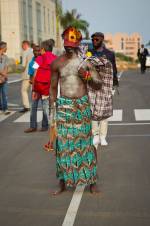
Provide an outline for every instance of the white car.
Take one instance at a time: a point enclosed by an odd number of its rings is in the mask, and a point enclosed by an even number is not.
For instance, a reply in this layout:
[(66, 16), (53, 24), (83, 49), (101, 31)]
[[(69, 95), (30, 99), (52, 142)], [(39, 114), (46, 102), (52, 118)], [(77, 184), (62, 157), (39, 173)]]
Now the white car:
[(146, 58), (146, 67), (150, 67), (150, 56), (149, 54)]

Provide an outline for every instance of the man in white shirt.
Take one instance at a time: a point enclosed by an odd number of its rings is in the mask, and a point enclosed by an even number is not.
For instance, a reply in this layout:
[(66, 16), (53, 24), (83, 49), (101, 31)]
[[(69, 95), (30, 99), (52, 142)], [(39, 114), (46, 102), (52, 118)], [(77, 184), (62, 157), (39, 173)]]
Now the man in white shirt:
[(31, 47), (30, 49), (30, 45), (29, 41), (25, 40), (22, 43), (23, 54), (22, 55), (22, 65), (24, 68), (24, 70), (22, 74), (22, 80), (21, 93), (22, 97), (23, 109), (19, 112), (23, 113), (27, 111), (29, 111), (30, 107), (29, 106), (29, 99), (28, 94), (30, 86), (28, 71), (28, 67), (30, 62), (31, 61), (33, 56), (33, 51)]

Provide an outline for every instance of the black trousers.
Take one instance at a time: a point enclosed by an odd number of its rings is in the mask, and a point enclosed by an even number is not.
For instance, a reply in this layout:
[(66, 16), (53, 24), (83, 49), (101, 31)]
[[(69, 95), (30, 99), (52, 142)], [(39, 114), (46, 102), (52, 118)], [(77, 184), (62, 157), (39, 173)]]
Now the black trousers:
[(146, 59), (145, 59), (140, 62), (141, 66), (141, 73), (144, 73), (146, 69)]

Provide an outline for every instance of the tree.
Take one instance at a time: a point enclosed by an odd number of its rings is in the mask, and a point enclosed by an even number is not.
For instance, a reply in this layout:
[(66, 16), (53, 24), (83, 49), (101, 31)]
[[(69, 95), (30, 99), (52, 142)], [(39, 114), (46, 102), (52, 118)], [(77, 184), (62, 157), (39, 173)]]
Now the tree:
[(60, 24), (61, 18), (63, 14), (63, 11), (61, 3), (59, 0), (56, 0), (56, 45), (59, 49), (60, 45)]
[(65, 29), (70, 26), (73, 26), (80, 30), (85, 34), (85, 38), (88, 39), (89, 39), (89, 30), (88, 32), (89, 23), (85, 20), (81, 19), (81, 14), (77, 13), (77, 10), (75, 9), (73, 9), (70, 11), (67, 10), (64, 14), (62, 7), (61, 1), (57, 0), (56, 1), (56, 45), (59, 49), (60, 45), (60, 25)]

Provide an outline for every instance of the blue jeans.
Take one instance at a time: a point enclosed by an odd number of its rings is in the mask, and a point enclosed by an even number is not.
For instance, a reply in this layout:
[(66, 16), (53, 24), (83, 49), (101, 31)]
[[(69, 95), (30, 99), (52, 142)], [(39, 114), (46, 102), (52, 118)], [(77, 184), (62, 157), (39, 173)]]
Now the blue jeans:
[(7, 82), (6, 82), (1, 85), (0, 86), (0, 110), (5, 111), (8, 109), (7, 102)]
[(37, 128), (37, 112), (39, 100), (41, 100), (43, 113), (42, 124), (42, 128), (47, 129), (48, 129), (48, 125), (49, 109), (49, 98), (43, 100), (42, 99), (32, 100), (31, 108), (30, 119), (30, 128)]

